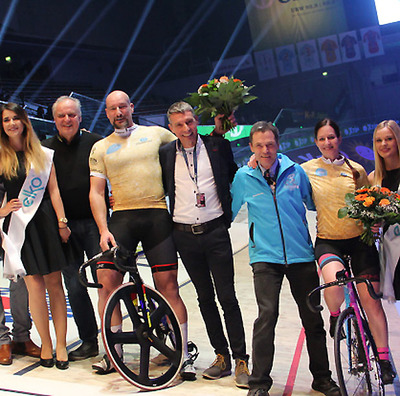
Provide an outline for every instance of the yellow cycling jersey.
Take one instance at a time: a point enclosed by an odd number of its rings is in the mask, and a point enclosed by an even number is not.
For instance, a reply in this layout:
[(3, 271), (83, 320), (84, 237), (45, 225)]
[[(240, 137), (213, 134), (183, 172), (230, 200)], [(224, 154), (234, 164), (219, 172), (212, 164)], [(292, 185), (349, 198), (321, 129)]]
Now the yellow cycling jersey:
[(91, 177), (100, 177), (109, 180), (115, 202), (113, 211), (154, 208), (166, 209), (165, 196), (162, 181), (162, 173), (159, 158), (159, 147), (176, 139), (172, 133), (162, 127), (150, 126), (139, 126), (134, 129), (129, 137), (118, 136), (115, 132), (94, 144), (89, 159), (90, 173)]
[(345, 194), (354, 192), (356, 188), (368, 185), (367, 175), (363, 167), (356, 162), (350, 161), (351, 165), (360, 172), (360, 177), (355, 184), (351, 170), (345, 162), (341, 165), (333, 164), (327, 164), (323, 159), (320, 158), (309, 161), (301, 165), (307, 174), (311, 183), (313, 198), (317, 211), (317, 237), (325, 239), (346, 239), (356, 237), (360, 235), (363, 229), (362, 225), (358, 224), (356, 220), (348, 218), (338, 219), (338, 210), (345, 206)]

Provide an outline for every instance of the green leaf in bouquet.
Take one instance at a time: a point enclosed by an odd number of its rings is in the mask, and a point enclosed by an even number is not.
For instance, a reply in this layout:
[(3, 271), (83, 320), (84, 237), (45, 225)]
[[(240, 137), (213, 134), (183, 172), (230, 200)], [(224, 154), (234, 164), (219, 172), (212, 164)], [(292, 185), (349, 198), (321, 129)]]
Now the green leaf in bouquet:
[(393, 213), (386, 213), (384, 217), (385, 223), (388, 225), (392, 225), (398, 223), (400, 224), (400, 214), (392, 212)]
[(354, 194), (352, 193), (347, 193), (345, 196), (345, 202), (347, 206), (351, 205), (354, 201)]
[(244, 104), (247, 104), (252, 101), (258, 98), (256, 97), (258, 96), (246, 96), (242, 98), (244, 99), (243, 100)]
[(184, 97), (184, 101), (188, 103), (194, 108), (199, 106), (201, 100), (200, 96), (196, 93), (194, 93), (189, 96), (185, 98)]
[(343, 207), (338, 210), (338, 218), (342, 218), (346, 217), (348, 213), (348, 209), (347, 207)]

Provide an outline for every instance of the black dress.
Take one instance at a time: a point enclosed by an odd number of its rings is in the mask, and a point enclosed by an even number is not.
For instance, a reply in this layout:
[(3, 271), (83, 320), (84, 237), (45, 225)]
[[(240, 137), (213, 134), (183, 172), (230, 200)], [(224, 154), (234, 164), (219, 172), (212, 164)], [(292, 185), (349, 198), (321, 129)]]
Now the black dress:
[[(44, 275), (63, 269), (67, 264), (63, 245), (59, 235), (58, 222), (53, 208), (51, 202), (49, 194), (46, 188), (43, 198), (35, 214), (25, 229), (25, 238), (23, 246), (21, 250), (21, 260), (28, 275), (33, 275), (37, 274)], [(7, 196), (7, 201), (18, 197), (19, 193), (26, 178), (24, 163), (24, 152), (18, 152), (17, 155), (19, 164), (17, 177), (8, 180), (0, 175), (0, 181), (4, 186)], [(10, 213), (5, 220), (3, 230), (7, 232), (12, 213)]]

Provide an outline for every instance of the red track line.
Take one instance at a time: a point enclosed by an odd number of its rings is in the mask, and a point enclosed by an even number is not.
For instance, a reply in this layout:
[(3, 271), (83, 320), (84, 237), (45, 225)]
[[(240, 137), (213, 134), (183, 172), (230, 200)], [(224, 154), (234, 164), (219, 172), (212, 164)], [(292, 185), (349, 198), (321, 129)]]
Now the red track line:
[(283, 396), (291, 396), (292, 394), (294, 385), (301, 356), (301, 354), (305, 338), (305, 332), (303, 326), (302, 328), (299, 335), (296, 347), (291, 366), (288, 376), (287, 382), (283, 393)]

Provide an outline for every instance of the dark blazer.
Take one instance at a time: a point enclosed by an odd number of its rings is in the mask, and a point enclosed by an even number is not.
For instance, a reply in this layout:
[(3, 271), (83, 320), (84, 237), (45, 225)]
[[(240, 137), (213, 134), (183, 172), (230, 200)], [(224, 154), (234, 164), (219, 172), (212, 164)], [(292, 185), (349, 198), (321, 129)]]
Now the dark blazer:
[[(224, 214), (225, 224), (229, 227), (232, 220), (230, 185), (238, 168), (234, 161), (232, 152), (229, 141), (219, 137), (205, 136), (199, 135), (203, 141), (209, 157), (215, 180), (218, 196), (220, 200)], [(171, 216), (174, 212), (175, 198), (175, 181), (174, 177), (175, 173), (176, 153), (176, 140), (161, 147), (159, 153), (160, 161), (162, 168), (163, 182), (166, 195), (169, 197)]]

